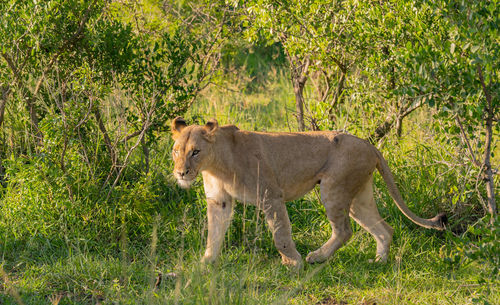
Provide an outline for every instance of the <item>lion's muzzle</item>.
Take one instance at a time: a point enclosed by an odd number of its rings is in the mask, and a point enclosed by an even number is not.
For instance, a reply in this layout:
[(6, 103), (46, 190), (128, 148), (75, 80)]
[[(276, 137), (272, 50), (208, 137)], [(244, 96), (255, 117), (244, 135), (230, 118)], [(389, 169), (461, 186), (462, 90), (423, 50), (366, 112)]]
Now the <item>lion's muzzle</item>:
[(190, 187), (194, 181), (194, 180), (177, 179), (177, 181), (180, 187), (186, 189), (190, 188)]
[(187, 170), (181, 171), (178, 170), (174, 172), (174, 175), (178, 182), (179, 186), (186, 189), (190, 187), (194, 181), (196, 177), (196, 173), (189, 169), (185, 169)]

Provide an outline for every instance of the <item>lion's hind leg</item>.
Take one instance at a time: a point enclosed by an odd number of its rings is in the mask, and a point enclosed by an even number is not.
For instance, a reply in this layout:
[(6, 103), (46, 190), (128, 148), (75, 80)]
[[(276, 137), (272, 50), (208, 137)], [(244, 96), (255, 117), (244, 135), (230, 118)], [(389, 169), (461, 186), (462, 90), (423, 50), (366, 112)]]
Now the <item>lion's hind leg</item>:
[(376, 206), (373, 194), (373, 180), (371, 177), (369, 180), (358, 193), (353, 200), (350, 211), (350, 215), (358, 224), (369, 232), (374, 238), (377, 244), (377, 249), (375, 261), (383, 263), (387, 261), (388, 255), (393, 233), (393, 228), (386, 223), (380, 215)]
[(328, 218), (332, 228), (332, 234), (329, 240), (318, 249), (308, 254), (305, 260), (309, 263), (318, 263), (326, 261), (332, 254), (349, 240), (352, 235), (352, 231), (349, 218), (349, 208), (352, 198), (342, 187), (336, 186), (334, 182), (327, 179), (323, 179), (320, 184), (321, 198)]

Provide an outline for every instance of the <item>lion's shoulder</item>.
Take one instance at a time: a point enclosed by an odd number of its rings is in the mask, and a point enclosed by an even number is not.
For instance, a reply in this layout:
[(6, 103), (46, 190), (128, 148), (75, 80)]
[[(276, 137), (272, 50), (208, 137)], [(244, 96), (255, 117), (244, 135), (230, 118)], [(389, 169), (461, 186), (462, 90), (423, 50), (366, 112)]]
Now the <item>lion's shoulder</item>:
[(240, 130), (237, 126), (233, 125), (225, 125), (220, 127), (222, 131), (223, 130), (225, 131), (232, 132), (238, 131)]

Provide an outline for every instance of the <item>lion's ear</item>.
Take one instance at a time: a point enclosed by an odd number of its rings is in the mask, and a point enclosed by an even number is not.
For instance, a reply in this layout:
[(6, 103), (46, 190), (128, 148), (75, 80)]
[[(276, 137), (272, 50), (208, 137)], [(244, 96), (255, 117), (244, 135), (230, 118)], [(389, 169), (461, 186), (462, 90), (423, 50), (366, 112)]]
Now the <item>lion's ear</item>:
[(206, 132), (206, 137), (209, 141), (213, 141), (214, 139), (214, 135), (219, 126), (217, 120), (215, 119), (211, 119), (205, 124), (204, 129)]
[(175, 141), (180, 134), (183, 128), (187, 127), (186, 121), (181, 117), (179, 116), (172, 121), (171, 126), (172, 137)]

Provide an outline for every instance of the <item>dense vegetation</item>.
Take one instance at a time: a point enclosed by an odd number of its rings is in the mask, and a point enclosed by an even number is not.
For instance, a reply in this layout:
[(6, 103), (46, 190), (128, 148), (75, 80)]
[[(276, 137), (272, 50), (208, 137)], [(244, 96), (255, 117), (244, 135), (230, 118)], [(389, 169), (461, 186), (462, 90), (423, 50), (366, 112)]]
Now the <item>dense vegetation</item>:
[[(71, 0), (37, 1), (5, 0), (0, 5), (0, 304), (179, 304), (287, 303), (298, 304), (500, 304), (499, 282), (500, 248), (497, 212), (500, 154), (499, 143), (500, 10), (498, 1), (355, 1), (293, 0), (287, 1)], [(376, 199), (381, 213), (395, 229), (394, 242), (387, 265), (368, 264), (375, 251), (375, 242), (355, 224), (353, 239), (327, 262), (296, 272), (279, 265), (279, 257), (258, 209), (237, 205), (220, 261), (211, 267), (198, 264), (204, 247), (206, 224), (204, 195), (200, 180), (189, 192), (178, 188), (171, 174), (169, 121), (181, 114), (191, 123), (201, 123), (211, 117), (250, 130), (284, 131), (341, 129), (371, 141), (383, 152), (393, 170), (406, 202), (415, 212), (428, 217), (444, 210), (450, 220), (445, 233), (418, 228), (405, 218), (392, 203), (383, 182), (376, 178)], [(320, 246), (331, 230), (315, 191), (288, 206), (295, 240), (302, 255)]]

